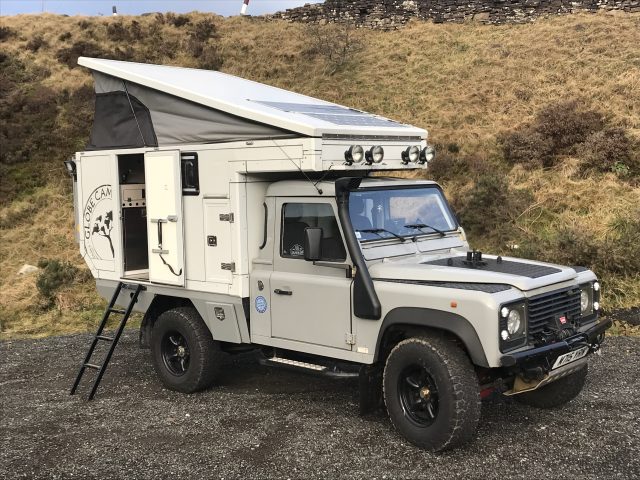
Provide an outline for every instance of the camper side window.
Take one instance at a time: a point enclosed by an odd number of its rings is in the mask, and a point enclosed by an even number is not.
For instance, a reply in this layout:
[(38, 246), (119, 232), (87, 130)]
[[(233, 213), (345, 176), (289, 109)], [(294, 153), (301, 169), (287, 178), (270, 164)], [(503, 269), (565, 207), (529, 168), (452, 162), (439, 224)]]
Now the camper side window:
[(183, 195), (199, 195), (199, 182), (198, 161), (198, 157), (197, 153), (181, 153), (181, 165), (182, 191)]
[(287, 258), (304, 259), (304, 230), (308, 227), (319, 227), (323, 228), (322, 249), (322, 261), (346, 261), (346, 252), (339, 228), (331, 204), (309, 203), (287, 203), (283, 205), (281, 235), (281, 257)]

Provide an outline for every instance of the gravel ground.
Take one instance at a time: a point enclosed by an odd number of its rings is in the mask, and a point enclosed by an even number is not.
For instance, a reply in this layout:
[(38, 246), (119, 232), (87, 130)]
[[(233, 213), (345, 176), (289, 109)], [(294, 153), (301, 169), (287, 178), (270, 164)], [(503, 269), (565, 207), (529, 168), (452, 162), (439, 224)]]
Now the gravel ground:
[(640, 402), (636, 401), (640, 385), (640, 338), (608, 338), (603, 355), (593, 357), (585, 391), (562, 410), (548, 411), (535, 410), (498, 396), (483, 402), (481, 423), (475, 441), (466, 447), (440, 455), (422, 452), (399, 437), (384, 414), (358, 417), (357, 384), (354, 380), (331, 380), (260, 366), (252, 355), (230, 357), (219, 386), (199, 394), (188, 396), (164, 390), (156, 379), (147, 351), (138, 350), (134, 330), (124, 334), (94, 402), (86, 402), (83, 396), (67, 394), (90, 337), (79, 335), (33, 340), (0, 342), (0, 438), (0, 478), (312, 478), (477, 478), (640, 478)]

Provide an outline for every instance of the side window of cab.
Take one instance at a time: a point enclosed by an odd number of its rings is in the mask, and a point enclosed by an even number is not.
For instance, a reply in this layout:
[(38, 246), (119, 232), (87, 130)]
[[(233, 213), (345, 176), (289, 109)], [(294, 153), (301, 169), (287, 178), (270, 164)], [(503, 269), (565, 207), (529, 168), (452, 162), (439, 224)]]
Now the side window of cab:
[(346, 261), (346, 251), (334, 212), (330, 204), (320, 203), (284, 203), (282, 211), (282, 222), (280, 248), (280, 255), (284, 258), (291, 258), (304, 260), (304, 230), (309, 227), (319, 227), (323, 229), (322, 242), (322, 261)]

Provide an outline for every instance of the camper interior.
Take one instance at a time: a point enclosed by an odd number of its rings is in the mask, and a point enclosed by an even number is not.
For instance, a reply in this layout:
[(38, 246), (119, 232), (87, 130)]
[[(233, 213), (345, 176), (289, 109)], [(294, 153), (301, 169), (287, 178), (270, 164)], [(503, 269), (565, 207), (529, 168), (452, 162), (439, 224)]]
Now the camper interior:
[(120, 195), (122, 218), (122, 233), (124, 272), (124, 278), (144, 280), (148, 278), (148, 270), (149, 266), (148, 255), (147, 221), (146, 216), (144, 154), (126, 154), (118, 156), (118, 173), (120, 188)]

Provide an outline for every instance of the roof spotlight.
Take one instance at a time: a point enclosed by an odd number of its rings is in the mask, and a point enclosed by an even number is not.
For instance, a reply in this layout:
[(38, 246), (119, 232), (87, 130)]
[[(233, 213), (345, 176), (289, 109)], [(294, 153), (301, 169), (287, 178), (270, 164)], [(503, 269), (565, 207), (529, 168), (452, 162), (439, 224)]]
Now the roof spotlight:
[(373, 163), (379, 163), (383, 160), (384, 156), (384, 149), (380, 146), (374, 146), (365, 153), (366, 164), (370, 165)]
[(423, 164), (431, 162), (435, 157), (436, 154), (435, 149), (433, 146), (428, 146), (423, 149), (422, 150), (420, 154), (420, 163)]
[(407, 164), (410, 162), (414, 163), (418, 161), (420, 154), (420, 148), (415, 145), (413, 146), (407, 147), (407, 149), (403, 151), (401, 155), (403, 164)]
[(354, 163), (359, 163), (363, 160), (364, 156), (364, 149), (359, 145), (353, 145), (346, 150), (344, 155), (347, 165), (351, 165)]

